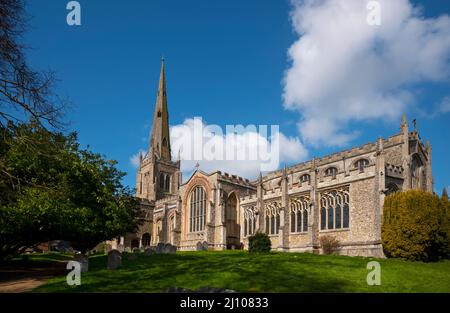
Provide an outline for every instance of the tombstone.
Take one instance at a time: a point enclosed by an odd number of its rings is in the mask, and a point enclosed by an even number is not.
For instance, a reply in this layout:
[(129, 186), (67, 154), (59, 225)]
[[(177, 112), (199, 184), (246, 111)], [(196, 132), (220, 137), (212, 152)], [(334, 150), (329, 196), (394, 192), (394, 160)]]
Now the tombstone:
[(88, 256), (83, 254), (76, 254), (74, 258), (74, 262), (75, 261), (80, 263), (80, 266), (81, 272), (88, 272), (88, 264), (89, 266)]
[(158, 243), (155, 250), (156, 254), (159, 254), (164, 253), (165, 244), (163, 243)]
[(155, 254), (155, 248), (153, 247), (149, 247), (145, 249), (144, 254), (145, 256), (149, 256), (153, 254)]
[(170, 248), (170, 249), (169, 253), (172, 254), (176, 254), (177, 248), (175, 245), (171, 245)]
[(167, 254), (175, 254), (177, 249), (177, 247), (171, 244), (166, 244), (165, 246), (164, 253)]
[(196, 246), (196, 250), (199, 251), (204, 251), (208, 250), (208, 245), (206, 241), (205, 240), (202, 244), (202, 242), (198, 242)]
[(133, 248), (132, 252), (135, 254), (139, 254), (141, 252), (139, 248)]
[(122, 262), (122, 256), (119, 250), (112, 250), (108, 252), (108, 261), (107, 268), (112, 270), (116, 269), (120, 267)]

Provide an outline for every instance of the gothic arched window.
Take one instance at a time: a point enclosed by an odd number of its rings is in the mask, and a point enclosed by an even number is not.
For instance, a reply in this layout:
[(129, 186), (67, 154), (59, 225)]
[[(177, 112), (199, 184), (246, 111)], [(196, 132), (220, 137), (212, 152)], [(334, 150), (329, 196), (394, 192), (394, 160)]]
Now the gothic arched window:
[(276, 202), (273, 202), (266, 205), (265, 213), (266, 227), (266, 233), (272, 235), (277, 234), (279, 233), (280, 221), (280, 204)]
[(190, 195), (190, 232), (194, 232), (203, 231), (205, 226), (206, 218), (206, 193), (203, 187), (197, 185), (193, 190)]
[(331, 179), (335, 179), (337, 175), (337, 173), (338, 171), (336, 167), (330, 167), (325, 170), (325, 176), (327, 177), (329, 176), (333, 178)]
[(322, 207), (321, 210), (321, 228), (322, 230), (326, 229), (326, 211), (325, 207)]
[(310, 179), (310, 175), (309, 174), (305, 174), (301, 176), (300, 179), (301, 183), (309, 183), (311, 178)]
[(256, 217), (254, 207), (249, 207), (244, 209), (244, 236), (249, 236), (254, 234), (256, 225)]
[(164, 189), (165, 183), (165, 174), (163, 173), (161, 173), (159, 177), (159, 186), (161, 191), (165, 190)]
[(369, 160), (365, 159), (361, 159), (355, 162), (355, 168), (359, 170), (360, 172), (364, 172), (365, 166), (366, 168), (369, 164)]
[(308, 196), (302, 196), (291, 199), (290, 205), (291, 213), (291, 221), (290, 219), (291, 227), (291, 232), (296, 233), (303, 232), (307, 232), (308, 228), (308, 210), (310, 203)]
[(167, 174), (165, 178), (165, 185), (164, 189), (166, 192), (170, 192), (170, 184), (171, 176)]
[(340, 229), (349, 227), (349, 196), (348, 187), (342, 187), (334, 190), (326, 191), (321, 193), (320, 197), (321, 211), (320, 209), (321, 230), (330, 229)]
[(421, 159), (420, 158), (417, 153), (412, 156), (411, 163), (411, 188), (416, 189), (421, 188), (421, 183), (420, 185), (423, 164)]

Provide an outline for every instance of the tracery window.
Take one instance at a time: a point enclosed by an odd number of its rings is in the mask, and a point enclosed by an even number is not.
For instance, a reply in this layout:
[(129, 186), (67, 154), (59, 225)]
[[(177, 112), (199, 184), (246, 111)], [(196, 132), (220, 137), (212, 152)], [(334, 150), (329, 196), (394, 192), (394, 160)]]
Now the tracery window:
[(348, 186), (340, 188), (326, 191), (321, 193), (320, 198), (320, 206), (321, 204), (320, 212), (321, 230), (340, 229), (345, 228), (349, 228), (349, 192)]
[(196, 232), (203, 231), (205, 226), (206, 218), (206, 193), (203, 187), (199, 186), (195, 186), (193, 190), (190, 195), (190, 232)]
[(291, 199), (290, 206), (290, 217), (291, 233), (308, 232), (308, 211), (310, 204), (310, 200), (308, 196), (302, 196)]
[(256, 224), (257, 220), (256, 211), (255, 207), (251, 206), (252, 207), (246, 207), (244, 210), (244, 236), (250, 236), (254, 234), (256, 229)]
[(274, 201), (265, 205), (265, 229), (267, 234), (272, 235), (277, 234), (279, 233), (280, 221), (280, 210), (281, 204), (278, 202)]

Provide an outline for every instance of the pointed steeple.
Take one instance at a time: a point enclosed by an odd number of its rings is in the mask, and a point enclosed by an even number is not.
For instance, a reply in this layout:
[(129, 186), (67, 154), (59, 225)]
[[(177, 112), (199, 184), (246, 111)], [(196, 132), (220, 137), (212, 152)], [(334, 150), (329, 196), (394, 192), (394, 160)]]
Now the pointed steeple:
[(152, 126), (150, 143), (149, 152), (156, 156), (159, 159), (169, 161), (171, 160), (171, 156), (168, 115), (167, 102), (166, 87), (164, 67), (164, 60), (162, 57), (161, 64), (161, 68), (159, 81), (157, 98), (155, 106), (153, 121), (153, 126)]

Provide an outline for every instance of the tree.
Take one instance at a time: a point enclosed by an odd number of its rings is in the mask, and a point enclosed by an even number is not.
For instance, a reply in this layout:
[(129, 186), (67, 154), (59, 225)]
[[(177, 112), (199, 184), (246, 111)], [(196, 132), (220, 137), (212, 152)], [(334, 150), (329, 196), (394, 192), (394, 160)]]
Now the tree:
[(410, 190), (403, 192), (397, 192), (386, 197), (384, 205), (384, 210), (382, 230), (382, 242), (387, 256), (403, 258), (411, 260), (434, 261), (439, 259), (448, 255), (448, 206), (436, 195), (424, 191), (416, 190)]
[(0, 126), (6, 127), (10, 123), (24, 122), (31, 118), (46, 125), (54, 127), (58, 127), (62, 126), (61, 118), (63, 114), (64, 108), (68, 105), (68, 101), (61, 99), (53, 93), (53, 87), (55, 82), (55, 78), (53, 72), (41, 72), (33, 70), (27, 63), (23, 51), (25, 47), (20, 41), (22, 36), (26, 29), (26, 19), (23, 0), (2, 0), (0, 3), (0, 35)]
[[(141, 213), (137, 199), (132, 195), (132, 191), (122, 185), (121, 180), (125, 174), (117, 169), (115, 161), (105, 160), (102, 156), (80, 148), (75, 133), (67, 135), (48, 131), (37, 123), (33, 124), (23, 124), (6, 131), (10, 140), (1, 142), (0, 149), (8, 174), (0, 175), (0, 259), (23, 250), (39, 243), (57, 239), (70, 241), (73, 246), (84, 253), (102, 241), (111, 239), (128, 232), (134, 231), (141, 221)], [(37, 150), (30, 149), (29, 142), (33, 142)]]

